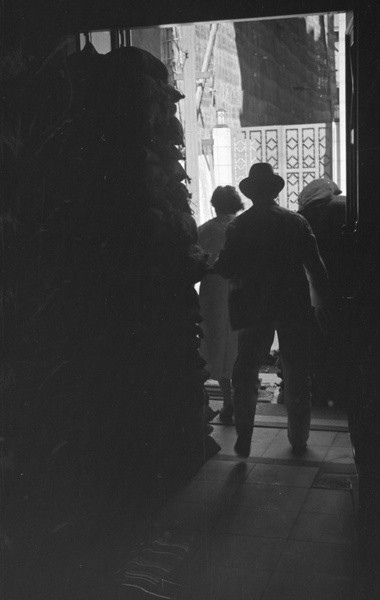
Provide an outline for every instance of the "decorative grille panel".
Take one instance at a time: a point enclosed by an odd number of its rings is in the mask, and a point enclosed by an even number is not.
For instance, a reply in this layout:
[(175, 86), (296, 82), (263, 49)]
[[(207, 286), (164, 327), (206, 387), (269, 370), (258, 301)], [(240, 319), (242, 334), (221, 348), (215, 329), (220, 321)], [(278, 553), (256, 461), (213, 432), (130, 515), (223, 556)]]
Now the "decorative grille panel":
[(289, 128), (285, 130), (286, 146), (286, 169), (299, 169), (299, 159), (300, 155), (299, 150), (299, 130), (296, 128)]
[(250, 152), (249, 154), (250, 160), (250, 164), (253, 164), (255, 162), (264, 162), (263, 155), (263, 131), (249, 131)]
[(264, 148), (265, 154), (265, 162), (269, 162), (275, 170), (279, 168), (279, 132), (277, 127), (272, 129), (265, 129), (265, 144)]
[(285, 179), (285, 188), (280, 194), (280, 204), (290, 209), (298, 210), (298, 196), (303, 187), (316, 178), (331, 177), (332, 154), (331, 139), (332, 141), (331, 125), (319, 123), (315, 124), (246, 128), (233, 130), (233, 140), (232, 145), (234, 185), (237, 186), (242, 179), (248, 176), (250, 166), (255, 162), (269, 162), (275, 171)]

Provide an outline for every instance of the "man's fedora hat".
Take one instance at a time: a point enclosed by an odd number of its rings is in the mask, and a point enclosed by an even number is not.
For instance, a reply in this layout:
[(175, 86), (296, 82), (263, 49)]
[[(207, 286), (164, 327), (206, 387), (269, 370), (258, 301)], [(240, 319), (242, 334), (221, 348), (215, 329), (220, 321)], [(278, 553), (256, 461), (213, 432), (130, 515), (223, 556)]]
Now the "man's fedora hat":
[(262, 188), (263, 184), (267, 184), (269, 188), (274, 190), (278, 194), (283, 188), (285, 184), (283, 178), (276, 174), (274, 172), (271, 164), (267, 163), (254, 163), (250, 169), (248, 177), (242, 180), (239, 185), (240, 191), (249, 199), (254, 192), (255, 186), (259, 186)]

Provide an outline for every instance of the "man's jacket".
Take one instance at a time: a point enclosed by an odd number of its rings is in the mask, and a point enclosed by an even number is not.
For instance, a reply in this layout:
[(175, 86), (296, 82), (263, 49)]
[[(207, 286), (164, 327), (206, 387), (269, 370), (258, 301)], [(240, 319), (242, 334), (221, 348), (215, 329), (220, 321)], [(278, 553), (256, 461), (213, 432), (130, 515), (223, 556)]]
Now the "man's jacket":
[(317, 242), (307, 221), (300, 215), (277, 205), (275, 202), (263, 206), (253, 206), (235, 219), (227, 229), (225, 243), (214, 266), (216, 272), (231, 281), (230, 296), (230, 319), (233, 330), (252, 326), (263, 317), (279, 319), (296, 317), (301, 312), (310, 310), (311, 305), (319, 307), (326, 305), (329, 292), (329, 286), (326, 270), (318, 250)]
[(300, 208), (299, 212), (308, 222), (316, 238), (320, 253), (328, 273), (331, 285), (337, 298), (344, 296), (347, 291), (347, 287), (349, 284), (350, 265), (343, 244), (342, 230), (346, 220), (346, 201), (344, 197), (338, 196), (331, 199), (323, 200), (316, 200), (310, 203), (304, 208)]

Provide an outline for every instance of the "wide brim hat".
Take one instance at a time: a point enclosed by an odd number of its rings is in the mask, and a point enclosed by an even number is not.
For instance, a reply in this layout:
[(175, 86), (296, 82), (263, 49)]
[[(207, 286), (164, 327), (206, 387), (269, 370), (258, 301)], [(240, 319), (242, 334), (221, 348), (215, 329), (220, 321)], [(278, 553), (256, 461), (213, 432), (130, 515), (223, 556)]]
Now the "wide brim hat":
[(243, 179), (239, 184), (239, 188), (244, 195), (249, 198), (253, 195), (256, 187), (262, 188), (263, 185), (267, 184), (269, 189), (273, 189), (278, 194), (283, 189), (285, 182), (282, 177), (274, 173), (272, 165), (269, 163), (256, 163), (251, 166), (248, 177)]

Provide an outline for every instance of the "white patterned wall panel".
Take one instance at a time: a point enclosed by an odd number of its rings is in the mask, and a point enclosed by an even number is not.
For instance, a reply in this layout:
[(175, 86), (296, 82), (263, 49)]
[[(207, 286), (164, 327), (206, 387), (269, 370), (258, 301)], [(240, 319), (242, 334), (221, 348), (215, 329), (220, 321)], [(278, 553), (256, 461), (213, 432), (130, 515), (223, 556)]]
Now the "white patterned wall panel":
[(249, 146), (250, 150), (249, 154), (250, 160), (250, 164), (257, 162), (265, 162), (263, 150), (263, 131), (259, 130), (249, 130)]
[(243, 178), (247, 176), (247, 166), (250, 162), (250, 156), (248, 156), (248, 149), (247, 138), (249, 134), (247, 130), (243, 129), (244, 130), (235, 130), (234, 132), (232, 145), (233, 167), (234, 185), (238, 186), (238, 184)]
[(265, 162), (269, 162), (272, 166), (274, 170), (278, 170), (279, 166), (279, 133), (280, 133), (278, 128), (271, 128), (265, 130), (265, 144), (264, 148), (265, 156)]
[(331, 128), (327, 124), (317, 124), (295, 125), (272, 127), (241, 128), (233, 131), (233, 155), (234, 159), (233, 170), (235, 187), (248, 174), (250, 166), (256, 162), (268, 162), (273, 166), (274, 170), (284, 178), (285, 184), (284, 190), (280, 194), (280, 204), (294, 210), (298, 208), (297, 198), (300, 192), (310, 181), (325, 176), (331, 177)]
[(319, 176), (321, 177), (326, 176), (332, 178), (332, 155), (330, 150), (332, 141), (332, 127), (330, 126), (320, 125), (318, 128), (318, 140), (319, 162)]

